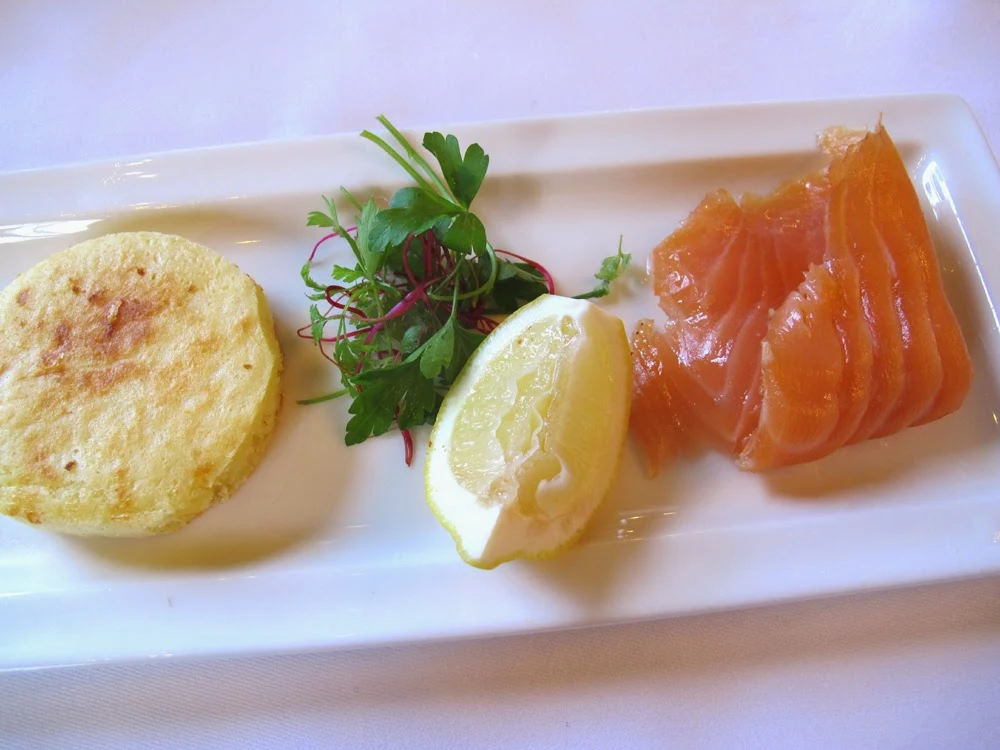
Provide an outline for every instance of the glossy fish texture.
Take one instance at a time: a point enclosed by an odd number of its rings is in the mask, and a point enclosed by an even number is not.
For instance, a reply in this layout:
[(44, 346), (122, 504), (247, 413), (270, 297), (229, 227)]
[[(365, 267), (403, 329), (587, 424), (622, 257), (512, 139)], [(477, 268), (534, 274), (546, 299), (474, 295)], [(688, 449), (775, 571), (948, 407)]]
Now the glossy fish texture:
[[(643, 363), (635, 378), (635, 401), (652, 405), (632, 418), (633, 435), (643, 448), (652, 474), (677, 453), (685, 433), (703, 435), (734, 456), (741, 469), (759, 471), (819, 459), (846, 445), (938, 419), (958, 409), (970, 389), (972, 370), (966, 343), (944, 291), (938, 262), (914, 187), (888, 132), (881, 125), (864, 136), (831, 129), (820, 141), (831, 158), (827, 170), (784, 185), (767, 196), (745, 195), (738, 203), (725, 190), (709, 194), (681, 226), (653, 250), (650, 266), (666, 323), (662, 330), (644, 321), (633, 337), (634, 360)], [(674, 411), (653, 393), (669, 393), (686, 408)]]

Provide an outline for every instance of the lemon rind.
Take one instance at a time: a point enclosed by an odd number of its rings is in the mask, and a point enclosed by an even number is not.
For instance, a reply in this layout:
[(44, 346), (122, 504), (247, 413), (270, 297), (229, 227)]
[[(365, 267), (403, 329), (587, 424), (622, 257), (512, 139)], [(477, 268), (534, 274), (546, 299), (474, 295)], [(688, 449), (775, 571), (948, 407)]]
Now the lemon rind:
[[(470, 566), (484, 570), (491, 570), (505, 563), (517, 560), (545, 560), (558, 556), (577, 543), (585, 532), (591, 519), (610, 493), (627, 440), (627, 416), (631, 403), (631, 379), (626, 377), (622, 424), (608, 475), (606, 486), (573, 508), (572, 512), (579, 513), (579, 518), (572, 521), (573, 531), (553, 547), (539, 550), (514, 549), (508, 554), (493, 558), (470, 555), (462, 535), (437, 500), (443, 492), (459, 492), (467, 502), (479, 502), (473, 494), (460, 486), (448, 470), (441, 474), (452, 480), (443, 488), (434, 478), (435, 470), (448, 466), (448, 441), (459, 405), (477, 381), (492, 357), (530, 325), (548, 315), (566, 314), (566, 299), (544, 295), (514, 313), (481, 345), (446, 396), (432, 430), (425, 465), (425, 493), (430, 510), (453, 539), (459, 557)], [(627, 335), (621, 321), (616, 318), (615, 336), (619, 338), (617, 346), (609, 346), (609, 350), (620, 352), (623, 372), (631, 374), (631, 366)], [(579, 314), (584, 314), (593, 303), (572, 300)], [(559, 299), (560, 309), (547, 313), (546, 306), (555, 306), (552, 299)]]

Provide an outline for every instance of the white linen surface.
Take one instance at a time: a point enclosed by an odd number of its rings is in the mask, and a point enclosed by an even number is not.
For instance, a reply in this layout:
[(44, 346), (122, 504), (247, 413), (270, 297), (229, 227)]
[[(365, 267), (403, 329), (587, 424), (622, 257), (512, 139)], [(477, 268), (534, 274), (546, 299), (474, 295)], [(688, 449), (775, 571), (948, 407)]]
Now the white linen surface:
[[(417, 125), (650, 106), (935, 91), (960, 93), (976, 111), (995, 150), (1000, 146), (1000, 3), (993, 0), (850, 2), (524, 2), (295, 2), (0, 2), (0, 172), (153, 151), (361, 129), (383, 110), (398, 124)], [(635, 625), (522, 637), (335, 653), (209, 661), (173, 661), (0, 674), (0, 748), (354, 747), (447, 748), (485, 747), (1000, 748), (1000, 578)]]

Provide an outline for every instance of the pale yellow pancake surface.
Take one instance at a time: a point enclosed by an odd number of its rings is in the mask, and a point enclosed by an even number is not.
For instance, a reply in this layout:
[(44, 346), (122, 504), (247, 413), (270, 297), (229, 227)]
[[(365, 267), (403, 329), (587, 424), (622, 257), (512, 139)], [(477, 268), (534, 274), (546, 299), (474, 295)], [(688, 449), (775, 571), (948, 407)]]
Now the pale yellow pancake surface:
[(176, 530), (228, 496), (253, 472), (266, 450), (280, 403), (281, 356), (267, 302), (261, 288), (235, 265), (205, 247), (172, 235), (139, 232), (103, 236), (58, 252), (17, 278), (0, 296), (0, 513), (63, 533), (137, 537)]

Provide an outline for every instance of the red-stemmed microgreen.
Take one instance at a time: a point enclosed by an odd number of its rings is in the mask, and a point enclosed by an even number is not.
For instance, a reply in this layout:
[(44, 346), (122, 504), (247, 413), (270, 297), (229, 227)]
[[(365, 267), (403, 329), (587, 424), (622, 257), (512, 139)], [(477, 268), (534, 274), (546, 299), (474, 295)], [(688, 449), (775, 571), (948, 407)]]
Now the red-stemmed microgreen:
[[(425, 133), (421, 146), (438, 161), (440, 172), (383, 116), (377, 117), (388, 137), (365, 130), (360, 135), (380, 148), (408, 173), (415, 184), (398, 189), (382, 209), (371, 196), (364, 204), (343, 187), (341, 192), (355, 214), (355, 226), (344, 228), (335, 201), (324, 196), (325, 210), (310, 211), (306, 224), (329, 230), (315, 245), (300, 272), (310, 300), (310, 323), (297, 331), (301, 338), (312, 339), (323, 356), (338, 367), (342, 388), (298, 403), (316, 404), (346, 395), (351, 398), (345, 441), (350, 446), (397, 427), (403, 434), (406, 464), (413, 458), (412, 428), (433, 421), (443, 397), (479, 344), (497, 325), (495, 316), (508, 314), (543, 294), (555, 294), (554, 278), (540, 263), (514, 253), (493, 248), (480, 219), (469, 209), (485, 178), (490, 159), (477, 143), (462, 152), (456, 137), (435, 132)], [(355, 266), (333, 265), (330, 283), (317, 282), (312, 273), (319, 249), (335, 239), (347, 244)], [(598, 286), (580, 298), (605, 296), (611, 281), (627, 268), (630, 257), (619, 246), (618, 255), (605, 259), (597, 276)]]

